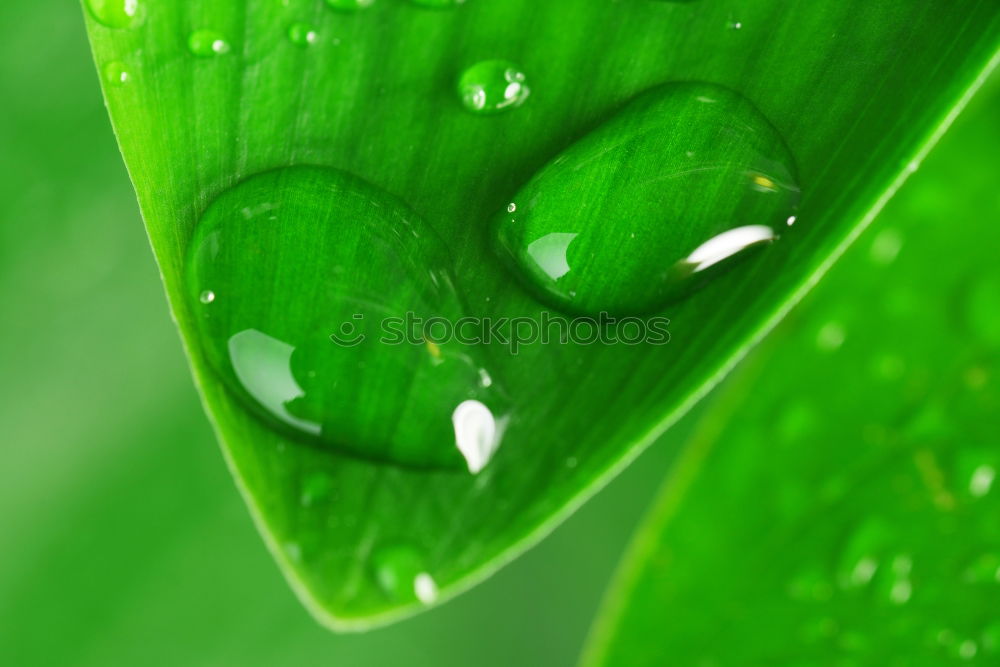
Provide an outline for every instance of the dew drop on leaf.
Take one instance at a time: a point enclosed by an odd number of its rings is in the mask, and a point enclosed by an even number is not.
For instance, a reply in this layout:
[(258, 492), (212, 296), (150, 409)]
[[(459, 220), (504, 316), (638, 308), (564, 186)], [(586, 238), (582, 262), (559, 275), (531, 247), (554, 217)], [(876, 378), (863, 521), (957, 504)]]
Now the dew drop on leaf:
[(132, 77), (128, 71), (125, 64), (119, 61), (111, 61), (104, 66), (102, 71), (104, 80), (107, 85), (115, 87), (123, 86), (130, 82)]
[(307, 23), (297, 22), (290, 26), (288, 32), (288, 38), (294, 45), (305, 47), (312, 45), (318, 40), (318, 32), (315, 26)]
[(467, 110), (479, 114), (493, 114), (521, 106), (530, 95), (530, 90), (526, 83), (526, 76), (519, 66), (507, 60), (486, 60), (472, 65), (463, 72), (458, 83), (458, 92), (461, 102)]
[(516, 273), (544, 299), (566, 309), (591, 314), (602, 312), (631, 315), (654, 312), (706, 283), (753, 249), (774, 242), (797, 206), (798, 196), (793, 158), (776, 130), (748, 100), (733, 91), (706, 82), (661, 85), (638, 96), (616, 115), (543, 167), (513, 198), (496, 225), (497, 249)]
[(140, 0), (86, 0), (87, 7), (90, 13), (98, 22), (107, 27), (117, 29), (134, 28), (141, 24), (145, 16), (145, 8)]
[(307, 476), (302, 483), (300, 495), (300, 504), (304, 507), (312, 507), (316, 505), (329, 497), (332, 490), (332, 484), (330, 476), (326, 473), (322, 472), (316, 472)]
[[(434, 230), (403, 202), (347, 172), (323, 167), (299, 166), (273, 170), (253, 176), (220, 195), (202, 215), (189, 251), (186, 274), (187, 292), (206, 358), (231, 391), (259, 418), (307, 443), (375, 460), (422, 468), (448, 468), (478, 472), (490, 461), (500, 444), (507, 401), (496, 376), (489, 372), (478, 347), (449, 338), (430, 338), (463, 316), (463, 306), (451, 279), (449, 252)], [(202, 296), (207, 292), (226, 295), (206, 305)]]
[(193, 55), (201, 57), (209, 57), (228, 53), (231, 49), (230, 45), (225, 36), (217, 31), (209, 29), (201, 29), (191, 33), (188, 39), (188, 46), (189, 50)]
[(373, 573), (378, 585), (390, 599), (400, 601), (417, 600), (426, 604), (434, 602), (438, 595), (438, 588), (434, 579), (426, 570), (426, 566), (420, 551), (407, 545), (394, 545), (378, 549), (372, 556)]

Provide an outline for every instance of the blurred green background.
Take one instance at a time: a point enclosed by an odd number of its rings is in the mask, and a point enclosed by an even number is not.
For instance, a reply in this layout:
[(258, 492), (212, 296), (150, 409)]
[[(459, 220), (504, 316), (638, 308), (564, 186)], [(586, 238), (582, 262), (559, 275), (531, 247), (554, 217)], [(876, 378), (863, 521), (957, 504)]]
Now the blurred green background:
[(469, 594), (413, 620), (364, 635), (334, 636), (315, 624), (289, 591), (255, 532), (224, 465), (194, 391), (130, 187), (106, 118), (77, 3), (44, 1), (0, 5), (0, 86), (5, 98), (0, 126), (0, 188), (4, 203), (0, 228), (0, 293), (2, 297), (0, 420), (3, 430), (0, 467), (0, 665), (452, 665), (573, 664), (620, 552), (667, 468), (687, 421), (541, 545)]

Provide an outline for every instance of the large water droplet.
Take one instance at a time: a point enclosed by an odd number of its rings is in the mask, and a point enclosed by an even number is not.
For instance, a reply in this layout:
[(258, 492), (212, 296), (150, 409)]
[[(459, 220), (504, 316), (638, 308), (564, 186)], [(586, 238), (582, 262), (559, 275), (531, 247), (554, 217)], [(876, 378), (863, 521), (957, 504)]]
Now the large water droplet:
[(325, 0), (326, 4), (332, 8), (341, 11), (355, 11), (369, 7), (374, 3), (374, 0)]
[(793, 214), (798, 198), (793, 159), (778, 133), (748, 100), (728, 89), (702, 82), (661, 85), (637, 97), (613, 118), (550, 162), (520, 190), (500, 217), (497, 230), (500, 251), (519, 274), (545, 298), (562, 307), (581, 312), (632, 314), (653, 312), (703, 284), (753, 248), (771, 243)]
[(417, 600), (428, 605), (437, 599), (438, 591), (436, 582), (426, 570), (424, 560), (419, 551), (406, 545), (394, 545), (377, 550), (373, 556), (373, 566), (375, 579), (382, 590), (391, 598), (398, 601)]
[(201, 29), (191, 33), (188, 39), (188, 47), (191, 53), (200, 57), (208, 57), (220, 55), (227, 53), (231, 50), (230, 45), (223, 34), (217, 31), (209, 29)]
[(86, 0), (87, 7), (93, 17), (104, 26), (117, 29), (134, 28), (141, 24), (145, 16), (145, 7), (140, 0)]
[(463, 105), (471, 112), (483, 114), (496, 113), (521, 106), (531, 93), (526, 83), (526, 76), (516, 64), (503, 60), (486, 60), (473, 65), (464, 71), (458, 83), (458, 92)]
[(442, 242), (422, 220), (402, 202), (365, 181), (335, 169), (301, 166), (273, 170), (252, 177), (220, 195), (203, 214), (188, 254), (187, 291), (206, 357), (231, 389), (256, 415), (306, 441), (375, 459), (416, 466), (467, 468), (475, 472), (487, 463), (498, 446), (504, 418), (497, 377), (485, 372), (477, 348), (449, 340), (433, 341), (427, 338), (428, 321), (455, 322), (463, 310), (448, 270), (450, 258)]

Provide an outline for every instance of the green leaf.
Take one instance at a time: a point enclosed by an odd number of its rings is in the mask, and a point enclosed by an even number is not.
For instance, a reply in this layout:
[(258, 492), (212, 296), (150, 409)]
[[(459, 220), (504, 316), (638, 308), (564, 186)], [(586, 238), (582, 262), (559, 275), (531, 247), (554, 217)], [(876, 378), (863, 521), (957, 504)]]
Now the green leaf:
[[(584, 2), (580, 0), (477, 0), (439, 11), (398, 0), (381, 0), (355, 13), (338, 12), (316, 0), (219, 2), (146, 1), (140, 26), (109, 29), (88, 12), (87, 25), (109, 109), (199, 389), (235, 478), (271, 551), (301, 598), (321, 621), (337, 629), (365, 628), (421, 609), (413, 592), (398, 598), (397, 573), (379, 571), (382, 550), (407, 550), (390, 566), (431, 575), (442, 600), (480, 580), (538, 540), (678, 418), (808, 286), (901, 181), (901, 170), (925, 149), (996, 51), (1000, 8), (990, 0), (934, 5), (908, 2), (822, 1), (791, 9), (783, 2)], [(796, 160), (802, 193), (798, 225), (781, 243), (666, 310), (674, 340), (668, 346), (528, 345), (516, 357), (499, 344), (483, 351), (510, 400), (512, 420), (494, 460), (479, 474), (392, 466), (303, 444), (246, 409), (210, 364), (184, 284), (185, 260), (200, 216), (220, 194), (251, 175), (285, 165), (318, 164), (349, 172), (399, 198), (445, 240), (453, 255), (455, 283), (471, 316), (539, 316), (543, 306), (515, 280), (489, 247), (490, 222), (533, 173), (635, 95), (662, 82), (700, 80), (728, 87), (744, 95), (776, 128)], [(464, 68), (490, 58), (520, 64), (532, 93), (519, 108), (488, 116), (468, 112), (455, 89)], [(316, 26), (316, 40), (288, 37), (298, 23)]]
[(696, 428), (689, 451), (636, 536), (612, 588), (584, 663), (594, 665), (946, 664), (961, 658), (992, 664), (1000, 659), (1000, 629), (995, 610), (1000, 577), (1000, 486), (994, 479), (1000, 467), (1000, 334), (1000, 275), (994, 255), (1000, 241), (1000, 200), (996, 193), (996, 148), (1000, 143), (1000, 77), (996, 77), (912, 180), (820, 285), (720, 387)]

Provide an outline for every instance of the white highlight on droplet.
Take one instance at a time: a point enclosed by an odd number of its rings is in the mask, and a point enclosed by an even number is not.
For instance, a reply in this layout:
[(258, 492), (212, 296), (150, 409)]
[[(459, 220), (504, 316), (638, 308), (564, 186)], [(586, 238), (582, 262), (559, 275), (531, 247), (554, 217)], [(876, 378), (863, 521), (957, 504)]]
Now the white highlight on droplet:
[(692, 266), (692, 270), (696, 273), (706, 269), (730, 257), (755, 244), (773, 241), (778, 237), (768, 225), (748, 225), (729, 230), (718, 235), (707, 241), (694, 250), (684, 262)]
[(430, 604), (437, 600), (438, 594), (438, 588), (436, 583), (431, 575), (425, 572), (420, 572), (414, 579), (413, 586), (415, 595), (419, 601), (425, 604)]
[(489, 463), (499, 444), (500, 429), (496, 419), (487, 406), (477, 400), (469, 399), (459, 404), (453, 412), (452, 419), (457, 447), (465, 459), (470, 473), (477, 474)]

